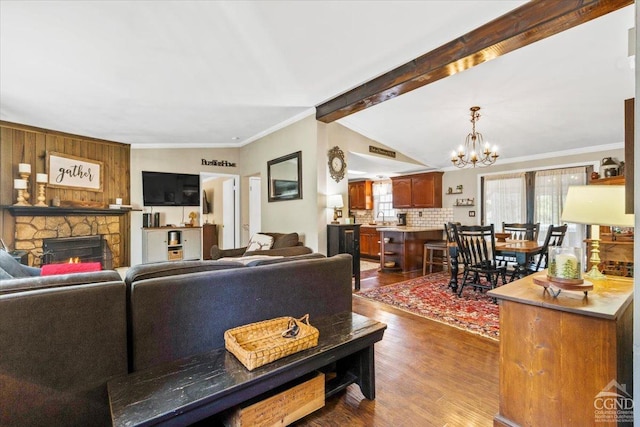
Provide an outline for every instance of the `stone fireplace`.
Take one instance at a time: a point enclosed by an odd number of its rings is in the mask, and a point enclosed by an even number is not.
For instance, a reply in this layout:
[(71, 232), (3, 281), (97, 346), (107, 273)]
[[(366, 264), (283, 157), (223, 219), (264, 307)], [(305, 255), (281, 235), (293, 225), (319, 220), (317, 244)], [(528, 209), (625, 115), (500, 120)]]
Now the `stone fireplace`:
[[(43, 254), (43, 243), (45, 239), (60, 241), (64, 238), (72, 238), (88, 236), (95, 236), (100, 242), (101, 254), (105, 257), (103, 268), (115, 268), (120, 267), (121, 236), (120, 231), (120, 217), (105, 215), (40, 216), (26, 216), (18, 215), (16, 219), (16, 228), (15, 249), (25, 251), (29, 254), (29, 264), (35, 266), (42, 266)], [(49, 260), (49, 262), (65, 262), (56, 256), (55, 260)], [(78, 243), (81, 239), (70, 245), (79, 248)]]
[(41, 260), (41, 264), (61, 263), (70, 262), (100, 262), (102, 269), (112, 269), (113, 262), (111, 252), (102, 235), (92, 235), (88, 236), (53, 238), (43, 239), (43, 255)]

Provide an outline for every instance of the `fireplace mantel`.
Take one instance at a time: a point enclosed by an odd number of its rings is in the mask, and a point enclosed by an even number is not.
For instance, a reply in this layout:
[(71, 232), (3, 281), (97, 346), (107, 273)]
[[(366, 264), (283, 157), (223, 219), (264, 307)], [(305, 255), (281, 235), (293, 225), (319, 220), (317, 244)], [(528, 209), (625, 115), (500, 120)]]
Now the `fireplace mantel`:
[(14, 216), (49, 216), (100, 215), (120, 216), (132, 211), (141, 211), (134, 209), (119, 209), (97, 208), (65, 207), (49, 207), (4, 205), (6, 206), (0, 206), (0, 209), (6, 209)]

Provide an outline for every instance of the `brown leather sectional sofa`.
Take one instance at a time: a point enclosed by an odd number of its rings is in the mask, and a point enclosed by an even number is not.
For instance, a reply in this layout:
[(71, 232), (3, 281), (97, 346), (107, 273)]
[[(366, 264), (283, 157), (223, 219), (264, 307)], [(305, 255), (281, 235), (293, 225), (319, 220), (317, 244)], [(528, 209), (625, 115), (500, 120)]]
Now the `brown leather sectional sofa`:
[[(54, 425), (77, 426), (111, 425), (106, 384), (113, 377), (224, 346), (223, 333), (229, 328), (266, 319), (287, 315), (300, 317), (309, 312), (311, 320), (351, 309), (351, 256), (343, 254), (328, 258), (318, 254), (252, 261), (251, 265), (222, 261), (189, 261), (139, 265), (129, 269), (124, 281), (114, 271), (73, 275), (58, 276), (58, 286), (53, 279), (37, 277), (0, 281), (0, 426)], [(39, 279), (44, 287), (35, 287)]]

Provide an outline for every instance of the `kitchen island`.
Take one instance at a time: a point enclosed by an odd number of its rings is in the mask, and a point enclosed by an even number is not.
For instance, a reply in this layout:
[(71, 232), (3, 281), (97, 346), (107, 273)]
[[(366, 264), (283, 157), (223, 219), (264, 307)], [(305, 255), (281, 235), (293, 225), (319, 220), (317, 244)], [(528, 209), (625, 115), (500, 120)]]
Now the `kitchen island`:
[(422, 269), (424, 244), (428, 241), (434, 241), (443, 240), (444, 228), (432, 227), (408, 227), (398, 226), (396, 227), (381, 227), (377, 229), (381, 234), (381, 268), (383, 272), (396, 271), (407, 272)]

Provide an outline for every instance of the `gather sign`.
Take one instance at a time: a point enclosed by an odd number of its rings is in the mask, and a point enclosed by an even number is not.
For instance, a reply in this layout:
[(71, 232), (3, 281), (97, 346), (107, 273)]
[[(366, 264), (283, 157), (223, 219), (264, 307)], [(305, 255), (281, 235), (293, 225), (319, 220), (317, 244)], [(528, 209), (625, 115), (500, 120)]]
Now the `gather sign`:
[(103, 163), (99, 161), (80, 158), (66, 154), (52, 152), (47, 155), (47, 159), (49, 182), (49, 186), (54, 187), (70, 187), (99, 192), (103, 191), (102, 182)]

